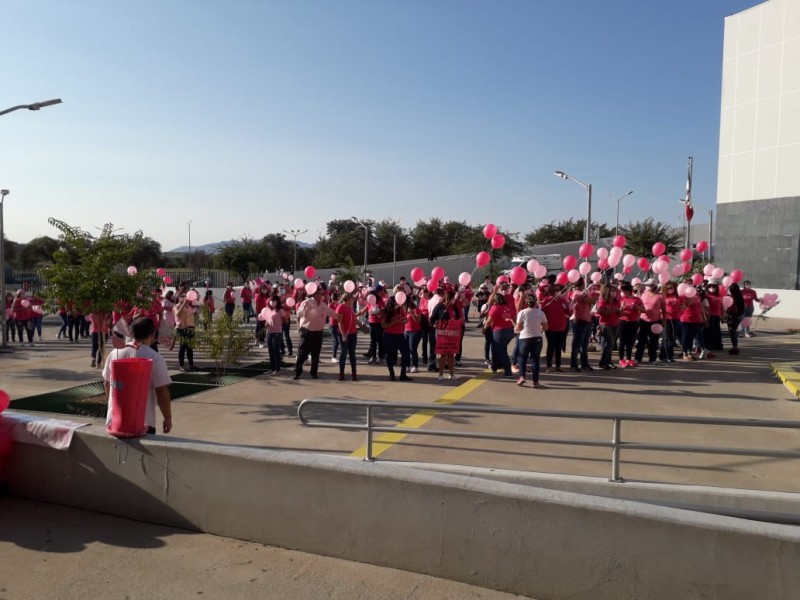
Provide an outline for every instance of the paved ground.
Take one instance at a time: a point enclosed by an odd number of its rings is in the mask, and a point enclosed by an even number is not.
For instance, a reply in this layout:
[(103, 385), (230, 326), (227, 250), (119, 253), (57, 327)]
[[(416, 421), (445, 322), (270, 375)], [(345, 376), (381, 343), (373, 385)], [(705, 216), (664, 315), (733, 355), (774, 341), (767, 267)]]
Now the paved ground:
[[(565, 410), (609, 411), (800, 420), (800, 402), (770, 371), (771, 363), (800, 364), (800, 334), (785, 333), (800, 326), (800, 321), (770, 319), (753, 338), (742, 340), (740, 356), (721, 355), (714, 360), (607, 372), (548, 374), (541, 376), (546, 389), (521, 388), (504, 378), (488, 378), (482, 361), (483, 341), (477, 330), (469, 328), (465, 342), (465, 360), (456, 381), (437, 382), (434, 374), (418, 373), (412, 383), (388, 382), (386, 367), (359, 365), (360, 382), (335, 381), (336, 365), (324, 363), (319, 380), (292, 381), (290, 373), (264, 376), (175, 401), (173, 437), (222, 443), (317, 452), (346, 456), (362, 451), (363, 434), (339, 429), (304, 428), (295, 417), (298, 403), (308, 397), (328, 397), (428, 403), (443, 399), (448, 402)], [(125, 589), (129, 597), (231, 597), (246, 593), (258, 597), (345, 597), (478, 598), (483, 591), (439, 592), (407, 574), (362, 575), (358, 565), (270, 549), (241, 542), (131, 523), (5, 498), (0, 505), (0, 549), (0, 598), (76, 598), (89, 588), (83, 571), (103, 576), (109, 591)], [(536, 471), (608, 476), (609, 451), (566, 446), (466, 440), (411, 435), (397, 443), (383, 444), (379, 460), (437, 462)], [(622, 476), (629, 479), (800, 492), (800, 461), (678, 453), (630, 451), (623, 453)], [(13, 399), (97, 380), (98, 371), (89, 367), (89, 342), (73, 344), (55, 339), (56, 322), (47, 322), (42, 343), (0, 354), (0, 385)], [(655, 442), (800, 449), (800, 431), (628, 424), (623, 427), (623, 439)], [(420, 427), (610, 440), (611, 425), (604, 422), (441, 414), (429, 420), (413, 417)], [(49, 593), (29, 575), (46, 568), (64, 569), (73, 596)], [(130, 577), (113, 565), (130, 561), (152, 574), (132, 596)], [(317, 408), (312, 415), (342, 422), (362, 422), (363, 415)], [(288, 591), (272, 595), (264, 580), (282, 580)], [(410, 410), (386, 422), (394, 424), (416, 412)], [(177, 367), (175, 352), (165, 352), (170, 367)], [(53, 523), (50, 538), (36, 523)], [(351, 588), (354, 581), (362, 582), (362, 597)], [(389, 582), (369, 588), (372, 579)], [(315, 585), (329, 580), (327, 592)]]

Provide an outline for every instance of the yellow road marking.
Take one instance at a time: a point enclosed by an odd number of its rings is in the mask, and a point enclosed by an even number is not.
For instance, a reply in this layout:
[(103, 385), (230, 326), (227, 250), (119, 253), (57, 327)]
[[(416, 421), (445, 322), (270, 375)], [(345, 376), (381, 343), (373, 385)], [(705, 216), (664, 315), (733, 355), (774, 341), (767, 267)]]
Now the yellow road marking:
[[(482, 385), (492, 377), (493, 373), (487, 369), (486, 371), (447, 392), (433, 403), (442, 404), (452, 404), (462, 399)], [(386, 432), (373, 437), (372, 451), (373, 458), (378, 456), (409, 435), (404, 433), (390, 433)], [(415, 429), (422, 427), (441, 412), (433, 410), (422, 410), (410, 416), (395, 427)], [(351, 453), (350, 457), (366, 458), (366, 444)]]
[(800, 374), (796, 369), (797, 363), (771, 363), (771, 367), (773, 371), (783, 383), (785, 387), (797, 397), (800, 398)]

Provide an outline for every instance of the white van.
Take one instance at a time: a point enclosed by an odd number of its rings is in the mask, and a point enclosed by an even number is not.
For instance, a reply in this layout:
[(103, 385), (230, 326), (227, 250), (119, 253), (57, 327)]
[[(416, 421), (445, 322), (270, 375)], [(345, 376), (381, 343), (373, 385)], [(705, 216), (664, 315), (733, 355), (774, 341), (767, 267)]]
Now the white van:
[(512, 268), (519, 266), (525, 268), (528, 262), (532, 259), (538, 260), (539, 264), (547, 268), (548, 273), (557, 273), (563, 270), (563, 258), (561, 254), (547, 254), (545, 255), (535, 255), (517, 256), (512, 258), (508, 269), (503, 271), (504, 274), (509, 275)]

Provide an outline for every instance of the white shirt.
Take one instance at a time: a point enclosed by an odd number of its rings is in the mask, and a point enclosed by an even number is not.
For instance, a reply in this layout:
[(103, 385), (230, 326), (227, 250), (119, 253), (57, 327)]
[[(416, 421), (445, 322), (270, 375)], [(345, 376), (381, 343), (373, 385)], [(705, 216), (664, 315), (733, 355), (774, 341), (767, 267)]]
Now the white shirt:
[[(156, 407), (157, 401), (155, 389), (172, 383), (164, 358), (148, 346), (142, 345), (137, 348), (133, 346), (127, 346), (122, 349), (116, 349), (109, 351), (102, 373), (104, 381), (111, 381), (111, 362), (117, 359), (128, 358), (147, 358), (153, 361), (145, 418), (146, 426), (151, 427), (156, 427)], [(111, 399), (109, 394), (108, 414), (106, 423), (111, 424)]]
[(547, 323), (546, 317), (542, 310), (537, 307), (535, 308), (526, 308), (520, 311), (517, 316), (517, 324), (521, 326), (519, 335), (520, 339), (525, 339), (529, 338), (542, 337), (542, 325)]

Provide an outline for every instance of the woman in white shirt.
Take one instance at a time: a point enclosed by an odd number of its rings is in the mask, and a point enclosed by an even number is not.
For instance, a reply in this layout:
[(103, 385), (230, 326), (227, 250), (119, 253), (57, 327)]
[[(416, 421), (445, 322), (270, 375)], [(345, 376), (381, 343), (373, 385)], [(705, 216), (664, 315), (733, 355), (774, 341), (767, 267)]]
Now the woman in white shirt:
[(529, 356), (531, 361), (533, 388), (543, 388), (539, 382), (540, 366), (540, 360), (543, 344), (542, 336), (547, 327), (547, 320), (545, 314), (537, 305), (537, 298), (533, 295), (526, 295), (524, 302), (528, 306), (517, 314), (517, 319), (514, 331), (519, 334), (519, 360), (520, 376), (517, 381), (517, 385), (523, 386), (526, 379), (526, 370)]

